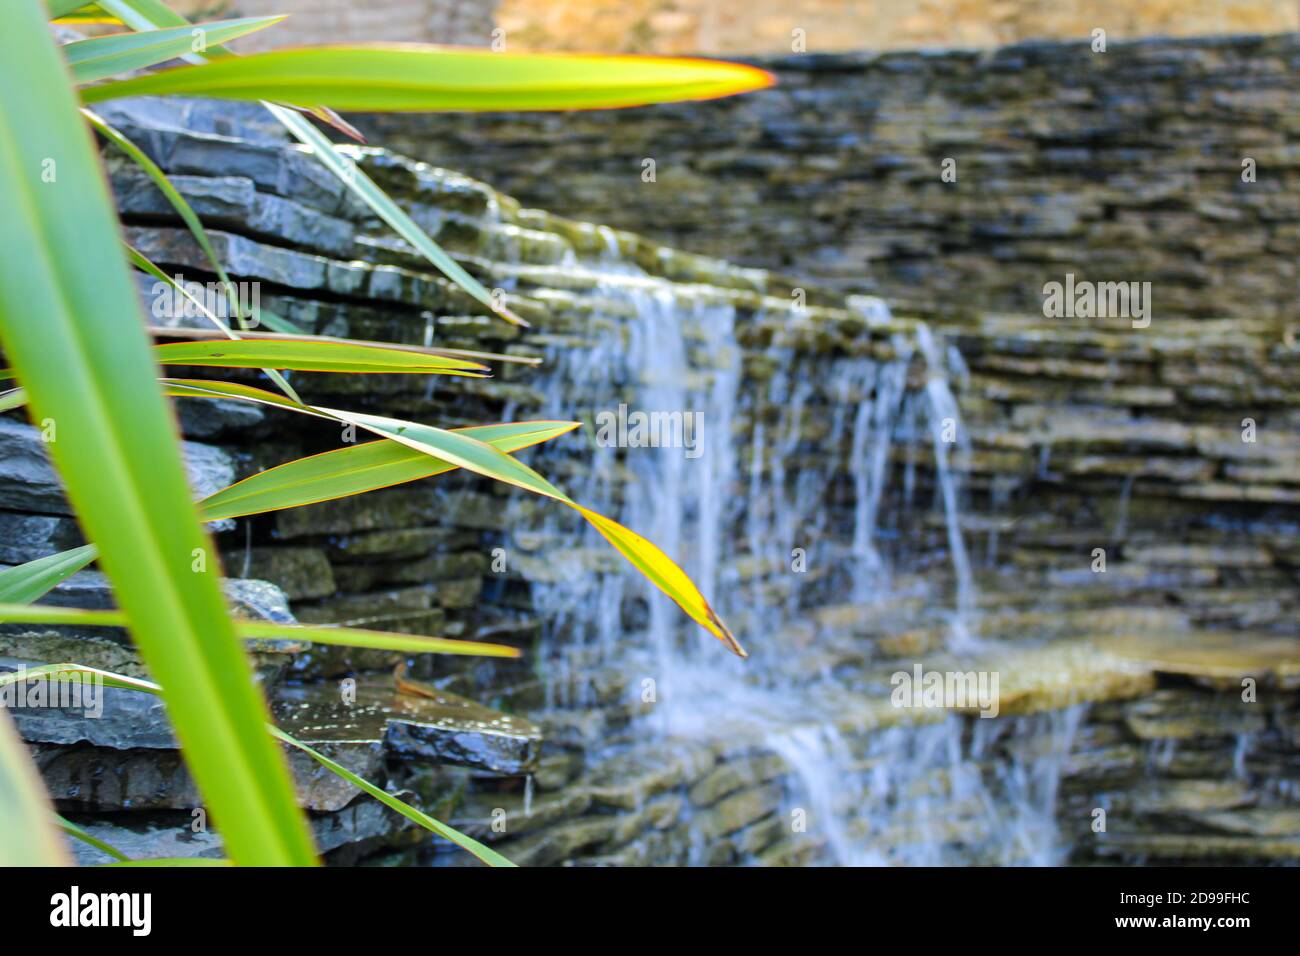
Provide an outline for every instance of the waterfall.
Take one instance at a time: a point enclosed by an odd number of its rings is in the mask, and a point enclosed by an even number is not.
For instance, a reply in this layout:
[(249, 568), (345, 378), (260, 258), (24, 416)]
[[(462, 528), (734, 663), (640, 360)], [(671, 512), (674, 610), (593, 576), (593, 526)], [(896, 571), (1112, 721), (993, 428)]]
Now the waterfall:
[[(586, 440), (524, 453), (575, 498), (650, 538), (683, 566), (751, 650), (752, 659), (740, 663), (707, 638), (667, 599), (621, 566), (596, 533), (560, 509), (539, 508), (517, 495), (508, 525), (544, 629), (542, 674), (551, 706), (596, 706), (573, 691), (589, 669), (611, 666), (643, 676), (626, 693), (647, 706), (639, 732), (669, 742), (708, 738), (722, 726), (742, 724), (761, 749), (778, 755), (791, 770), (785, 785), (791, 804), (825, 842), (829, 861), (847, 865), (970, 862), (1050, 863), (1059, 857), (1052, 816), (1061, 762), (1072, 743), (1080, 712), (987, 721), (948, 716), (936, 723), (843, 729), (832, 706), (819, 701), (798, 661), (825, 648), (852, 646), (870, 657), (870, 639), (862, 635), (879, 602), (892, 596), (891, 568), (909, 555), (896, 507), (881, 521), (884, 500), (911, 502), (916, 483), (915, 449), (927, 441), (934, 455), (935, 503), (942, 513), (954, 583), (949, 650), (960, 653), (977, 646), (969, 629), (976, 591), (962, 533), (959, 459), (970, 450), (947, 374), (965, 375), (959, 352), (944, 349), (925, 326), (892, 334), (890, 356), (812, 355), (776, 338), (764, 356), (770, 374), (753, 377), (737, 342), (739, 311), (717, 288), (666, 282), (618, 260), (612, 236), (600, 260), (564, 265), (566, 275), (582, 279), (582, 320), (557, 331), (537, 382), (543, 400), (535, 418), (580, 418)], [(611, 447), (592, 424), (640, 412), (695, 422), (696, 447)], [(848, 634), (819, 631), (813, 612), (826, 602), (853, 602)], [(1019, 738), (1049, 739), (1048, 753), (1023, 758), (1012, 744)], [(926, 364), (924, 388), (909, 392), (909, 368), (918, 357)], [(870, 309), (872, 332), (889, 317), (881, 302)], [(787, 309), (770, 315), (796, 329), (800, 314)], [(902, 489), (889, 491), (902, 456)], [(858, 695), (881, 695), (880, 688), (856, 688)], [(756, 323), (770, 317), (761, 311), (742, 320)]]
[(961, 418), (959, 408), (944, 372), (945, 363), (929, 327), (922, 323), (917, 328), (917, 342), (926, 359), (926, 379), (924, 393), (935, 462), (936, 480), (942, 501), (948, 545), (956, 582), (956, 604), (952, 622), (952, 647), (958, 651), (976, 650), (980, 646), (971, 629), (971, 617), (974, 611), (975, 589), (971, 567), (960, 526), (959, 483), (950, 458), (950, 449), (970, 457), (970, 438), (960, 426)]
[(1060, 776), (1086, 709), (1078, 704), (1065, 710), (1004, 721), (975, 721), (968, 735), (964, 721), (954, 716), (923, 727), (893, 727), (870, 734), (858, 745), (833, 727), (802, 727), (773, 733), (766, 743), (793, 768), (795, 779), (789, 798), (791, 814), (804, 810), (810, 826), (825, 836), (831, 862), (850, 866), (1060, 865), (1067, 849), (1058, 839), (1055, 812)]

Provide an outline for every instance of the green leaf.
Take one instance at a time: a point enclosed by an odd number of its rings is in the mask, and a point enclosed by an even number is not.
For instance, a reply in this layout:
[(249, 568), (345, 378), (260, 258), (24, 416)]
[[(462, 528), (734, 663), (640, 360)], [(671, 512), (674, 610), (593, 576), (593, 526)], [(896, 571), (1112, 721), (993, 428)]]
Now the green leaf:
[(503, 658), (518, 658), (521, 654), (520, 649), (506, 645), (343, 627), (334, 627), (322, 625), (288, 625), (257, 621), (236, 621), (236, 631), (245, 639), (303, 640), (318, 644), (409, 653), (426, 653)]
[[(234, 337), (244, 339), (264, 339), (274, 341), (291, 338), (373, 347), (377, 346), (423, 354), (462, 359), (477, 362), (494, 362), (538, 366), (544, 361), (539, 357), (504, 353), (367, 340), (325, 335), (316, 335), (300, 331), (287, 334), (273, 331), (241, 330)], [(181, 327), (152, 327), (152, 331), (156, 338), (206, 340), (212, 336), (205, 330)]]
[(27, 397), (25, 389), (19, 388), (14, 388), (6, 391), (0, 394), (0, 412), (7, 411), (24, 406), (27, 401)]
[[(490, 311), (517, 325), (526, 326), (526, 322), (498, 303), (483, 285), (446, 253), (381, 189), (310, 122), (292, 108), (271, 103), (263, 100), (263, 104), (300, 142), (309, 147), (326, 168), (336, 176), (382, 220), (450, 279)], [(185, 25), (189, 22), (157, 0), (103, 0), (103, 8), (117, 16), (136, 30)], [(233, 56), (228, 50), (218, 46), (209, 48), (206, 57), (193, 56), (187, 57), (192, 63)]]
[(160, 382), (165, 394), (175, 397), (187, 397), (212, 399), (219, 398), (248, 401), (291, 410), (321, 418), (330, 418), (297, 400), (252, 386), (239, 383), (213, 380), (161, 378)]
[[(141, 270), (170, 286), (194, 305), (196, 309), (229, 338), (233, 340), (239, 338), (236, 334), (183, 285), (167, 274), (136, 249), (124, 241), (131, 263)], [(301, 399), (280, 372), (274, 369), (264, 368), (260, 370), (271, 379), (292, 402), (301, 404)], [(231, 294), (232, 301), (238, 301), (238, 297)], [(232, 288), (227, 279), (227, 289)], [(241, 325), (244, 321), (243, 317), (239, 316)]]
[(415, 351), (367, 344), (338, 342), (309, 338), (255, 338), (236, 340), (211, 340), (180, 342), (156, 346), (155, 353), (160, 364), (239, 368), (270, 368), (320, 372), (475, 375), (490, 371), (487, 366), (478, 363)]
[(229, 867), (234, 865), (232, 860), (221, 858), (184, 857), (159, 857), (140, 859), (115, 861), (103, 865), (109, 867)]
[(278, 728), (270, 727), (272, 735), (286, 743), (306, 753), (331, 772), (346, 780), (411, 821), (461, 847), (488, 865), (498, 867), (515, 867), (513, 863), (499, 853), (395, 797)]
[(0, 706), (0, 866), (56, 866), (70, 863), (65, 847), (53, 822), (53, 812), (39, 776), (26, 749), (18, 737), (8, 713)]
[(140, 69), (170, 60), (186, 54), (204, 52), (208, 45), (218, 45), (265, 28), (283, 20), (285, 16), (269, 16), (216, 21), (189, 26), (108, 35), (65, 43), (61, 48), (72, 70), (74, 82), (79, 85), (90, 83), (127, 71)]
[(69, 835), (89, 845), (120, 862), (130, 862), (129, 858), (123, 853), (111, 845), (95, 837), (79, 826), (61, 817), (56, 817), (59, 828)]
[[(200, 510), (205, 519), (212, 521), (290, 508), (348, 496), (440, 474), (456, 469), (455, 465), (388, 439), (345, 447), (283, 464), (244, 479), (200, 501)], [(479, 439), (506, 453), (553, 439), (577, 427), (577, 422), (527, 422), (466, 428), (458, 432)]]
[(88, 0), (46, 0), (49, 19), (56, 19), (80, 10), (84, 7), (91, 6)]
[[(249, 318), (255, 318), (258, 323), (276, 331), (303, 335), (303, 329), (265, 308), (260, 308), (256, 316), (245, 316), (239, 296), (234, 292), (234, 285), (219, 259), (207, 233), (196, 213), (157, 164), (118, 130), (88, 109), (83, 109), (82, 113), (97, 131), (125, 153), (146, 173), (181, 218), (208, 259), (214, 272), (227, 291), (227, 300), (237, 308), (236, 317), (243, 331), (250, 327)], [(138, 251), (132, 248), (132, 260), (142, 269), (171, 284), (199, 307), (220, 327), (224, 325), (207, 308), (171, 277), (165, 274)]]
[[(111, 13), (133, 29), (138, 31), (191, 25), (187, 19), (174, 11), (161, 0), (96, 0), (96, 5), (106, 12)], [(232, 55), (217, 45), (208, 49), (207, 56)]]
[[(346, 780), (392, 809), (424, 828), (460, 846), (490, 865), (513, 867), (512, 863), (500, 854), (404, 802), (355, 774), (272, 724), (268, 724), (266, 729), (275, 738), (306, 753), (332, 773)], [(79, 674), (97, 677), (105, 686), (156, 694), (162, 693), (162, 688), (156, 683), (139, 678), (130, 677), (79, 664), (57, 664), (31, 668), (24, 673), (0, 674), (0, 687), (21, 680), (65, 674)]]
[[(431, 653), (508, 658), (520, 657), (519, 649), (510, 646), (386, 632), (319, 625), (293, 625), (262, 621), (236, 620), (233, 629), (244, 640), (283, 640), (306, 641), (330, 645), (414, 653)], [(31, 604), (0, 604), (0, 623), (23, 623), (82, 626), (125, 627), (129, 620), (121, 611)]]
[[(535, 471), (503, 453), (514, 449), (472, 429), (447, 430), (385, 417), (297, 404), (250, 386), (192, 380), (164, 380), (169, 395), (240, 398), (352, 423), (407, 447), (414, 455), (404, 455), (380, 442), (340, 449), (279, 466), (224, 489), (201, 504), (206, 520), (247, 515), (328, 500), (442, 473), (457, 466), (562, 502), (577, 511), (650, 582), (681, 607), (684, 612), (743, 659), (747, 652), (682, 568), (652, 542), (615, 521), (574, 502)], [(422, 467), (418, 455), (427, 456)]]
[(217, 562), (196, 563), (196, 556), (215, 554), (190, 499), (173, 420), (161, 393), (135, 289), (122, 254), (116, 221), (104, 179), (57, 49), (37, 4), (9, 4), (0, 40), (0, 234), (0, 337), (38, 418), (57, 421), (60, 439), (49, 446), (68, 496), (130, 621), (131, 633), (149, 670), (178, 691), (166, 697), (168, 711), (204, 799), (221, 828), (232, 858), (243, 864), (310, 864), (316, 860), (307, 826), (298, 808), (283, 755), (266, 741), (263, 729), (267, 712), (218, 587)]
[(695, 585), (676, 563), (651, 542), (615, 521), (579, 505), (528, 466), (461, 431), (449, 431), (430, 426), (378, 416), (326, 408), (317, 406), (317, 410), (435, 457), (474, 472), (556, 500), (576, 510), (636, 568), (653, 584), (676, 603), (694, 620), (720, 640), (734, 653), (743, 658), (748, 654)]
[(143, 272), (170, 286), (178, 293), (187, 299), (191, 305), (220, 331), (226, 334), (228, 338), (233, 339), (237, 337), (233, 331), (200, 300), (175, 279), (150, 260), (134, 247), (123, 241), (131, 263)]
[(437, 244), (378, 186), (354, 162), (339, 151), (331, 141), (305, 118), (288, 108), (265, 102), (266, 108), (333, 173), (384, 222), (449, 278), (485, 307), (513, 324), (526, 327), (528, 323), (495, 300), (490, 292)]
[(0, 571), (0, 603), (25, 604), (36, 600), (51, 590), (63, 581), (95, 560), (99, 551), (94, 545), (85, 545), (80, 547), (54, 554)]
[[(207, 233), (196, 213), (157, 164), (124, 135), (90, 110), (83, 108), (82, 113), (96, 130), (123, 152), (144, 171), (181, 218), (208, 259), (219, 279), (228, 290), (233, 289), (233, 284), (218, 258)], [(229, 292), (228, 297), (232, 303), (239, 304), (237, 296)], [(148, 261), (143, 255), (133, 250), (140, 260)]]
[(690, 617), (720, 640), (730, 650), (743, 659), (749, 655), (686, 573), (660, 549), (647, 539), (607, 517), (576, 504), (572, 506), (635, 567), (653, 584), (676, 603)]
[(462, 430), (457, 431), (381, 416), (316, 406), (316, 410), (343, 421), (354, 424), (382, 437), (390, 438), (409, 447), (471, 471), (570, 504), (571, 500), (530, 467)]
[(270, 100), (324, 104), (340, 110), (399, 111), (495, 111), (601, 109), (720, 97), (764, 88), (775, 82), (770, 73), (752, 66), (705, 59), (632, 56), (498, 53), (483, 49), (401, 44), (375, 44), (275, 50), (170, 69), (83, 90), (87, 103), (123, 96), (176, 94), (259, 101)]

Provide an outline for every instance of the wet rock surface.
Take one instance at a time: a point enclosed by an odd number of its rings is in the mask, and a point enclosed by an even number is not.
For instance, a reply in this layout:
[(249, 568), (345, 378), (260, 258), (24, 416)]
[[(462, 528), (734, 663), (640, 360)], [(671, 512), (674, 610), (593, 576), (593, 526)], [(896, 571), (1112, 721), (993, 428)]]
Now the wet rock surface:
[(273, 712), (295, 736), (305, 734), (307, 739), (378, 741), (394, 757), (470, 767), (492, 774), (521, 775), (533, 770), (541, 742), (540, 730), (527, 719), (510, 716), (451, 693), (427, 686), (420, 695), (399, 691), (391, 677), (364, 678), (344, 687), (325, 682), (304, 686), (285, 686), (276, 695)]
[[(1028, 42), (993, 50), (941, 50), (771, 56), (754, 61), (777, 76), (777, 86), (749, 96), (636, 110), (565, 114), (372, 115), (355, 120), (372, 140), (413, 156), (457, 156), (465, 171), (532, 205), (648, 235), (663, 243), (799, 276), (825, 286), (886, 296), (891, 302), (960, 304), (1005, 311), (1041, 311), (1043, 284), (1070, 271), (1092, 280), (1152, 280), (1158, 317), (1293, 317), (1295, 127), (1297, 34), (1115, 41), (1100, 55), (1086, 42)], [(644, 157), (657, 159), (656, 182), (640, 181)], [(1254, 160), (1255, 181), (1242, 181), (1247, 158)], [(942, 178), (947, 159), (956, 177)]]
[[(284, 729), (381, 787), (409, 789), (428, 811), (529, 865), (1294, 862), (1300, 581), (1300, 362), (1267, 308), (1236, 308), (1240, 275), (1273, 288), (1272, 258), (1208, 260), (1184, 283), (1172, 270), (1209, 207), (1191, 219), (1149, 182), (1106, 165), (1107, 199), (1095, 202), (1046, 181), (1032, 210), (987, 186), (957, 210), (919, 159), (918, 123), (963, 132), (881, 101), (853, 150), (872, 176), (835, 181), (836, 208), (806, 215), (832, 144), (809, 148), (807, 130), (895, 74), (904, 100), (946, 62), (959, 66), (936, 95), (997, 73), (973, 60), (895, 56), (823, 70), (795, 62), (782, 97), (815, 108), (800, 120), (770, 97), (642, 112), (650, 136), (691, 129), (691, 156), (714, 155), (717, 175), (735, 184), (737, 154), (706, 149), (691, 116), (720, 116), (710, 134), (759, 156), (748, 135), (813, 164), (749, 163), (743, 175), (783, 176), (776, 186), (728, 194), (653, 190), (659, 218), (626, 189), (607, 189), (613, 156), (594, 157), (592, 183), (560, 192), (581, 203), (625, 195), (639, 227), (827, 280), (808, 284), (525, 206), (475, 179), (374, 148), (350, 151), (456, 257), (533, 324), (524, 332), (488, 317), (379, 224), (253, 106), (144, 100), (115, 105), (113, 117), (197, 202), (235, 279), (262, 282), (263, 305), (309, 332), (505, 353), (533, 364), (498, 362), (494, 379), (297, 375), (293, 383), (310, 400), (449, 426), (570, 416), (589, 427), (520, 456), (570, 491), (683, 555), (755, 654), (742, 669), (708, 638), (663, 624), (668, 601), (633, 586), (619, 558), (546, 503), (458, 474), (215, 527), (232, 600), (249, 616), (498, 641), (524, 648), (527, 661), (416, 657), (286, 642), (254, 647), (260, 676)], [(217, 835), (191, 830), (195, 795), (156, 699), (109, 692), (98, 723), (52, 709), (18, 719), (61, 809), (130, 853), (220, 856)], [(249, 415), (215, 403), (184, 402), (181, 417), (199, 494), (292, 458), (338, 447), (337, 430), (272, 410)], [(1164, 268), (1174, 286), (1151, 328), (977, 310), (979, 299), (1025, 307), (1026, 273), (1086, 249), (1090, 268)], [(334, 860), (472, 865), (295, 751), (287, 754), (322, 850)], [(34, 426), (1, 421), (0, 562), (17, 563), (81, 543)], [(705, 474), (644, 463), (665, 449), (609, 449), (592, 440), (595, 415), (619, 405), (706, 411)], [(207, 261), (152, 189), (115, 161), (111, 173), (130, 239), (168, 269), (205, 282)], [(125, 636), (107, 629), (20, 629), (0, 632), (0, 653), (17, 663), (68, 660), (144, 675)], [(915, 667), (999, 675), (999, 717), (982, 719), (979, 705), (911, 709), (891, 703), (892, 676)], [(473, 157), (515, 184), (533, 181), (517, 151), (508, 169), (492, 132), (531, 126), (452, 118), (441, 137), (477, 129)], [(1029, 148), (1067, 181), (1081, 159), (1032, 123), (1006, 149)], [(52, 593), (54, 602), (111, 607), (107, 582), (89, 570)], [(687, 525), (662, 523), (673, 494), (717, 522), (713, 553)], [(954, 394), (959, 439), (946, 452), (934, 439), (936, 381)], [(897, 311), (843, 290), (925, 288), (939, 301)], [(954, 531), (970, 561), (969, 602), (958, 615)], [(1141, 69), (1158, 44), (1116, 53), (1123, 70)], [(932, 255), (939, 231), (967, 243), (967, 255)], [(572, 142), (546, 136), (550, 182)], [(667, 388), (651, 355), (673, 355), (680, 388)], [(1114, 238), (1121, 226), (1145, 238), (1146, 259)], [(1289, 249), (1284, 224), (1269, 218), (1270, 248)], [(1066, 49), (1025, 54), (1050, 73)], [(392, 671), (400, 664), (424, 692), (402, 693)], [(415, 157), (445, 154), (421, 128)], [(958, 482), (961, 508), (945, 511), (946, 480)], [(960, 173), (964, 185), (994, 161), (988, 155)], [(785, 110), (735, 132), (750, 111)], [(967, 629), (964, 651), (954, 654), (954, 617)], [(792, 547), (805, 549), (806, 570), (792, 572)], [(1206, 55), (1236, 63), (1233, 43)]]

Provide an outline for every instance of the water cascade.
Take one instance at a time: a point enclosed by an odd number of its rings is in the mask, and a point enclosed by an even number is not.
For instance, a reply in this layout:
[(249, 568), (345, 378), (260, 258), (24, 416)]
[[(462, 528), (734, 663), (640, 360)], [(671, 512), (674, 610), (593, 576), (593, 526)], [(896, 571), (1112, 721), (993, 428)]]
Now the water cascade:
[[(900, 440), (931, 443), (937, 465), (935, 508), (941, 513), (952, 570), (952, 594), (928, 593), (926, 599), (947, 606), (952, 651), (968, 650), (975, 585), (960, 526), (961, 478), (949, 459), (969, 449), (946, 369), (961, 367), (959, 353), (944, 348), (926, 326), (892, 335), (891, 357), (839, 356), (813, 365), (807, 355), (777, 340), (762, 353), (767, 378), (756, 384), (735, 341), (737, 310), (712, 289), (666, 282), (608, 254), (564, 268), (591, 281), (585, 335), (599, 345), (575, 350), (559, 335), (544, 365), (542, 418), (577, 417), (593, 424), (589, 468), (565, 490), (640, 530), (679, 560), (754, 652), (743, 665), (703, 638), (670, 602), (608, 560), (594, 530), (550, 513), (540, 518), (516, 497), (511, 549), (523, 553), (533, 576), (532, 595), (544, 621), (548, 687), (574, 687), (583, 667), (625, 668), (632, 702), (645, 705), (628, 739), (606, 746), (612, 755), (654, 739), (671, 748), (736, 727), (792, 769), (784, 800), (824, 842), (830, 863), (951, 863), (961, 858), (941, 833), (957, 805), (985, 848), (1002, 845), (1007, 861), (1048, 862), (1057, 850), (1052, 816), (1056, 777), (1080, 713), (1024, 718), (1010, 727), (965, 735), (957, 717), (919, 727), (842, 727), (817, 690), (831, 690), (831, 667), (817, 663), (821, 634), (812, 612), (825, 593), (849, 594), (860, 624), (893, 595), (892, 566), (911, 557), (899, 543), (897, 515), (882, 524), (881, 503), (895, 474)], [(599, 423), (633, 421), (672, 422), (666, 447), (647, 447), (626, 428), (627, 447), (612, 447)], [(1051, 740), (1048, 753), (1026, 762), (998, 742), (1020, 735)], [(539, 448), (532, 462), (547, 474), (566, 475), (563, 452)], [(925, 366), (924, 385), (908, 389), (909, 368), (918, 356)], [(810, 433), (835, 457), (814, 459), (805, 448)], [(880, 684), (855, 689), (867, 701), (888, 698)], [(590, 706), (551, 691), (552, 707)], [(874, 325), (890, 319), (883, 303), (873, 305)], [(707, 863), (696, 832), (690, 860)], [(588, 404), (574, 408), (574, 387)], [(780, 321), (800, 322), (798, 310)]]
[[(413, 695), (393, 678), (402, 655), (277, 645), (253, 652), (278, 721), (393, 790), (410, 789), (435, 814), (526, 865), (1159, 862), (1300, 860), (1284, 833), (1295, 812), (1297, 506), (1294, 357), (1265, 321), (1161, 318), (1158, 332), (1017, 314), (901, 307), (666, 247), (652, 239), (534, 210), (468, 177), (379, 150), (352, 148), (370, 174), (533, 324), (523, 331), (483, 315), (390, 234), (249, 108), (187, 100), (178, 118), (145, 101), (110, 116), (188, 188), (210, 226), (233, 275), (263, 282), (267, 308), (320, 334), (514, 354), (487, 379), (332, 376), (295, 377), (307, 400), (448, 425), (549, 418), (582, 421), (582, 429), (519, 454), (580, 501), (646, 535), (681, 562), (752, 653), (742, 662), (697, 628), (567, 509), (462, 473), (245, 520), (217, 531), (233, 598), (256, 616), (510, 642), (526, 652), (518, 661), (420, 656), (406, 663), (425, 693)], [(197, 797), (160, 712), (127, 709), (78, 725), (30, 714), (21, 725), (60, 809), (107, 841), (155, 855), (222, 855), (218, 836), (180, 846), (158, 834), (186, 831)], [(338, 445), (337, 432), (287, 429), (274, 414), (182, 401), (179, 414), (201, 488)], [(16, 565), (81, 543), (50, 469), (36, 428), (8, 419), (0, 430), (8, 461), (2, 561)], [(341, 863), (379, 854), (400, 864), (462, 864), (465, 856), (441, 841), (413, 845), (373, 800), (308, 775), (303, 790), (323, 851)], [(128, 163), (109, 169), (130, 242), (169, 271), (205, 276), (209, 261), (146, 178)], [(0, 642), (0, 658), (145, 671), (125, 641), (12, 627)], [(108, 582), (88, 570), (59, 586), (57, 601), (105, 607)], [(950, 698), (937, 705), (898, 692), (938, 676)], [(339, 703), (342, 679), (355, 679), (360, 707)], [(1259, 440), (1247, 443), (1238, 424), (1249, 411)], [(736, 192), (688, 203), (693, 215)], [(969, 677), (979, 699), (951, 699)]]

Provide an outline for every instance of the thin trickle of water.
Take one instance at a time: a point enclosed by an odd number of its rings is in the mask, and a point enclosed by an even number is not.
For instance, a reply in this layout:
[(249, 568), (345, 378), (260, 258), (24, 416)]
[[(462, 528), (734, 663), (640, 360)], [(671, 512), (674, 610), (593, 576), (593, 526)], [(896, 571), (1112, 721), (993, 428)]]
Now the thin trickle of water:
[(1112, 539), (1119, 542), (1125, 537), (1127, 530), (1128, 512), (1129, 504), (1136, 476), (1131, 474), (1125, 477), (1122, 485), (1115, 524), (1112, 530)]
[(880, 502), (885, 488), (895, 424), (905, 392), (907, 370), (906, 356), (910, 353), (902, 343), (896, 343), (903, 357), (883, 366), (872, 366), (876, 397), (870, 402), (863, 399), (857, 407), (849, 466), (854, 484), (854, 517), (852, 552), (855, 562), (853, 597), (858, 603), (867, 604), (882, 595), (888, 588), (888, 569), (876, 546)]
[(765, 745), (783, 758), (793, 771), (788, 800), (792, 820), (807, 820), (808, 830), (825, 839), (827, 862), (852, 866), (875, 865), (939, 866), (960, 865), (1060, 865), (1069, 849), (1060, 840), (1055, 816), (1060, 779), (1087, 707), (1080, 705), (1065, 710), (1001, 721), (965, 721), (955, 716), (924, 726), (898, 726), (868, 734), (856, 741), (828, 726), (799, 728), (770, 734)]
[(950, 451), (955, 450), (968, 459), (970, 454), (969, 436), (961, 425), (960, 411), (945, 374), (939, 348), (929, 328), (921, 323), (917, 330), (917, 342), (926, 359), (927, 375), (924, 391), (935, 460), (936, 480), (943, 505), (948, 545), (956, 582), (956, 604), (952, 624), (953, 650), (964, 652), (978, 649), (979, 643), (971, 627), (975, 604), (975, 588), (971, 566), (961, 530), (960, 483), (950, 457)]

